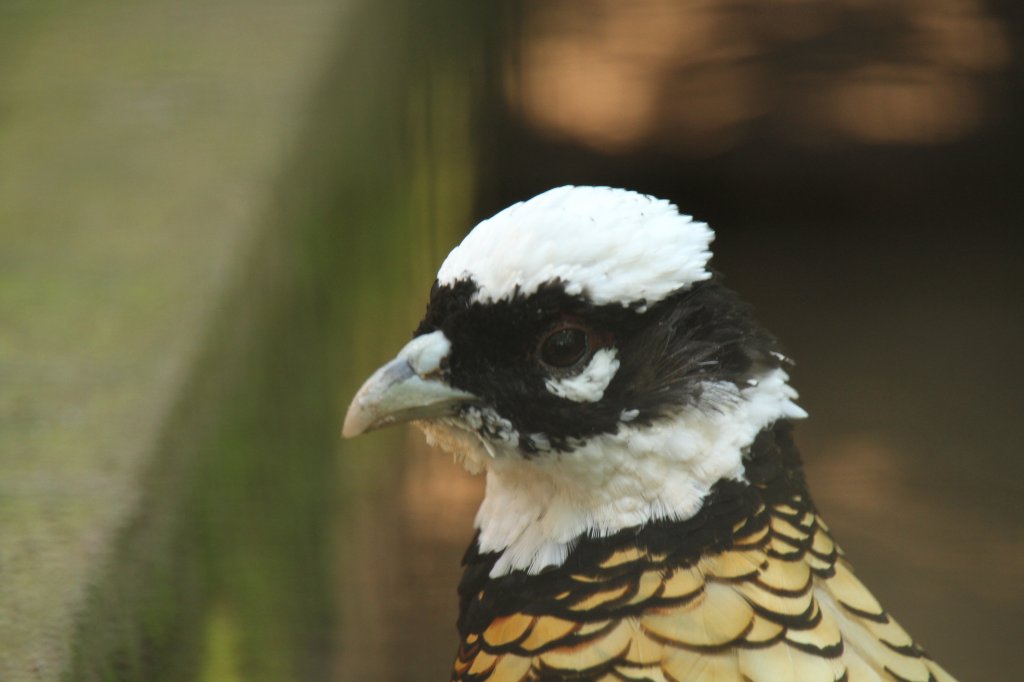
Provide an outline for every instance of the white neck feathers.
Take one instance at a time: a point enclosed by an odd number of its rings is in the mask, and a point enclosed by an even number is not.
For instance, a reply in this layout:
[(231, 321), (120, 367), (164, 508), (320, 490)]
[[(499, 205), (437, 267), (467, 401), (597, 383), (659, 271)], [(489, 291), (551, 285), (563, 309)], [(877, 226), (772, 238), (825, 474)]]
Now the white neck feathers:
[(798, 395), (787, 383), (788, 375), (780, 368), (765, 375), (757, 384), (740, 390), (730, 383), (709, 384), (701, 404), (710, 407), (689, 409), (648, 426), (622, 426), (616, 434), (593, 437), (578, 449), (565, 453), (545, 453), (526, 460), (519, 452), (481, 451), (466, 454), (470, 465), (483, 464), (487, 475), (486, 494), (476, 518), (481, 552), (502, 552), (490, 575), (496, 577), (517, 569), (533, 573), (564, 561), (575, 539), (584, 534), (604, 536), (658, 519), (686, 520), (696, 514), (716, 481), (744, 478), (742, 454), (762, 429), (781, 418), (797, 419), (807, 416), (793, 401)]

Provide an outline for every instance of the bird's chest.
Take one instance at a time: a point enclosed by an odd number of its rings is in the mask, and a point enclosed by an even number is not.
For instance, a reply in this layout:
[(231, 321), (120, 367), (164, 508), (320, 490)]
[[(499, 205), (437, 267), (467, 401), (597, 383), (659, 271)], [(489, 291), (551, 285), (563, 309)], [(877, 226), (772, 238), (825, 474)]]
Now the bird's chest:
[[(931, 679), (927, 661), (899, 625), (892, 621), (854, 576), (809, 502), (801, 497), (755, 510), (717, 530), (722, 519), (706, 519), (683, 540), (672, 541), (671, 529), (582, 543), (563, 566), (534, 576), (514, 574), (495, 579), (485, 577), (488, 561), (470, 551), (462, 587), (461, 645), (454, 664), (452, 680), (775, 680), (823, 680), (862, 679)], [(694, 555), (695, 542), (705, 547)]]

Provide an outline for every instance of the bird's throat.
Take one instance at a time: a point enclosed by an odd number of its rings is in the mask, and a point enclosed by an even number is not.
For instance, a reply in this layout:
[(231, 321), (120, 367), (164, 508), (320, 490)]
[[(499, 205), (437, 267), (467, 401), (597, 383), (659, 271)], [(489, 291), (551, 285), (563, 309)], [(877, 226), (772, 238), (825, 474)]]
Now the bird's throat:
[(698, 513), (714, 485), (721, 481), (744, 481), (744, 456), (760, 432), (778, 420), (801, 418), (806, 415), (793, 401), (797, 395), (788, 385), (786, 372), (776, 368), (753, 385), (740, 391), (732, 384), (710, 387), (720, 393), (713, 410), (693, 408), (647, 425), (623, 425), (616, 433), (595, 436), (570, 452), (548, 453), (530, 459), (499, 452), (482, 460), (487, 476), (486, 494), (476, 518), (480, 552), (501, 554), (490, 571), (494, 577), (520, 570), (532, 574), (563, 563), (581, 537), (607, 537), (628, 528), (637, 528), (656, 521), (685, 521)]

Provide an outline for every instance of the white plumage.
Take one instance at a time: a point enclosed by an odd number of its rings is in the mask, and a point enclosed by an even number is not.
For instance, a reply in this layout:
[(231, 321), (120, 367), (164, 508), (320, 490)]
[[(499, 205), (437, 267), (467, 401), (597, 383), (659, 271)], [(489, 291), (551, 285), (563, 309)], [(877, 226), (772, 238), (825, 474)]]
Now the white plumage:
[(601, 187), (565, 187), (555, 188), (524, 202), (518, 203), (479, 223), (460, 245), (450, 253), (437, 274), (441, 285), (471, 278), (479, 287), (474, 300), (490, 302), (535, 292), (540, 285), (554, 281), (564, 282), (569, 295), (584, 295), (595, 304), (644, 302), (651, 305), (672, 293), (711, 276), (705, 267), (711, 256), (709, 247), (714, 235), (707, 225), (679, 212), (671, 202), (626, 190)]

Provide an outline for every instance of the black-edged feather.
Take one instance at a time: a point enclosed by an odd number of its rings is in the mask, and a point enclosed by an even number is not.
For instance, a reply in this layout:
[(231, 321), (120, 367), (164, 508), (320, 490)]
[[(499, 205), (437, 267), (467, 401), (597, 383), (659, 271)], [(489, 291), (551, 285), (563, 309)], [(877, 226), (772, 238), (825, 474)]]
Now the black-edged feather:
[[(520, 570), (494, 579), (489, 575), (500, 553), (479, 553), (475, 538), (463, 558), (464, 574), (459, 586), (460, 608), (458, 628), (464, 638), (473, 632), (480, 632), (495, 618), (514, 613), (550, 614), (590, 620), (603, 620), (611, 610), (623, 615), (620, 602), (629, 598), (628, 589), (622, 598), (586, 613), (563, 613), (566, 605), (556, 597), (570, 588), (579, 591), (579, 583), (572, 576), (596, 571), (611, 555), (625, 547), (635, 547), (646, 555), (661, 557), (658, 563), (674, 567), (691, 566), (703, 556), (733, 548), (739, 538), (757, 533), (770, 523), (770, 505), (777, 502), (799, 500), (799, 512), (814, 510), (801, 472), (799, 455), (792, 440), (790, 422), (780, 421), (757, 436), (745, 461), (749, 482), (725, 480), (716, 483), (698, 514), (684, 521), (661, 520), (638, 527), (625, 529), (607, 537), (580, 537), (562, 565), (532, 575)], [(607, 590), (616, 584), (632, 585), (651, 564), (640, 561), (623, 566), (619, 571), (602, 569), (602, 581), (594, 583), (595, 589)], [(657, 605), (656, 600), (637, 605), (636, 609), (647, 609)]]

